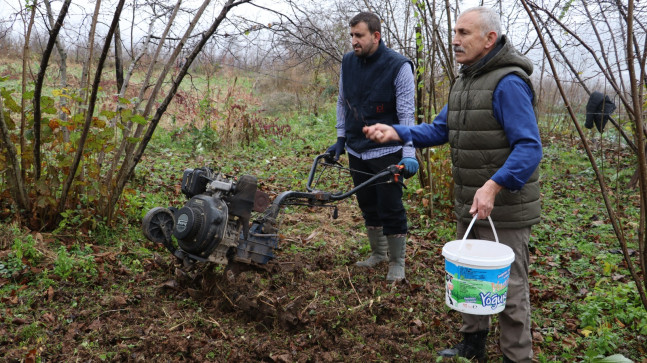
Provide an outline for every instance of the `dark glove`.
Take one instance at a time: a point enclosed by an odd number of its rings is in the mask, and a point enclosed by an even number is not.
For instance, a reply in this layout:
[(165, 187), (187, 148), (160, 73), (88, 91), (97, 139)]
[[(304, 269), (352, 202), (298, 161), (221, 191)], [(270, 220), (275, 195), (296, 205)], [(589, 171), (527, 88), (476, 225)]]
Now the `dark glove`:
[(344, 137), (338, 137), (336, 143), (328, 148), (326, 151), (333, 159), (334, 161), (338, 161), (341, 155), (345, 153), (345, 148), (346, 138)]
[(415, 175), (419, 167), (419, 163), (417, 162), (416, 158), (406, 157), (400, 161), (398, 165), (403, 165), (404, 167), (401, 172), (403, 177), (408, 179), (409, 178)]

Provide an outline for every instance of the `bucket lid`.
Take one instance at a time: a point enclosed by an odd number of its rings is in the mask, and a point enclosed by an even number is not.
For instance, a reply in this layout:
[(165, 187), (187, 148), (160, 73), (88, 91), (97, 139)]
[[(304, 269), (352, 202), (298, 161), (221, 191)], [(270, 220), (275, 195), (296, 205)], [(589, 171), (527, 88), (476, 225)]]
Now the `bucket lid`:
[[(477, 266), (490, 267), (504, 267), (511, 264), (515, 258), (514, 252), (510, 247), (500, 243), (485, 240), (471, 239), (456, 240), (446, 243), (442, 250), (442, 255), (449, 260), (453, 262)], [(462, 249), (460, 247), (464, 241)]]

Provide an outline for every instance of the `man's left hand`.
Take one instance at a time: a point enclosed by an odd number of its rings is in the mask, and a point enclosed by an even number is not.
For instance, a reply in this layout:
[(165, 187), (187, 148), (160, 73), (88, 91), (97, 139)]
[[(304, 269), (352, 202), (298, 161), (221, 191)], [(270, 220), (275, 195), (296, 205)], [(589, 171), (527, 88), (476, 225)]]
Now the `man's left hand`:
[(484, 219), (488, 217), (491, 213), (494, 205), (495, 198), (498, 193), (503, 187), (498, 184), (490, 179), (480, 188), (475, 193), (473, 201), (472, 206), (469, 213), (473, 216), (478, 215), (478, 219)]
[(403, 165), (402, 173), (403, 177), (408, 179), (409, 178), (415, 175), (419, 167), (419, 163), (417, 162), (416, 158), (406, 157), (399, 162), (399, 165)]

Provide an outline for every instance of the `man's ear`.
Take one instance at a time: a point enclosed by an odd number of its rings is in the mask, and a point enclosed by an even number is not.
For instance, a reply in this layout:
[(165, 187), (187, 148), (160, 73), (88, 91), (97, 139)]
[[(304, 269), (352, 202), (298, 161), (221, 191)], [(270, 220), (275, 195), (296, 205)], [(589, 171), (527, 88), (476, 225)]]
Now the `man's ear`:
[(488, 49), (493, 48), (496, 43), (498, 38), (498, 34), (496, 32), (492, 31), (486, 35), (486, 41), (485, 48)]
[(374, 38), (376, 41), (375, 43), (377, 44), (381, 38), (381, 33), (376, 31), (376, 32), (372, 33), (374, 34)]

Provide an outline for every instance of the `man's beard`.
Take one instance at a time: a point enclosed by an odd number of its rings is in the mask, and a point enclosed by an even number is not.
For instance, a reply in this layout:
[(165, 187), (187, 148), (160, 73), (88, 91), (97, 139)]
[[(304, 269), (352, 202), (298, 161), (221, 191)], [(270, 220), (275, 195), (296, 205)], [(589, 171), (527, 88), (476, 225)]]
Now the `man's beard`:
[(373, 48), (365, 49), (364, 47), (360, 46), (358, 47), (354, 47), (354, 49), (355, 55), (361, 58), (363, 58), (368, 57), (372, 49)]
[(356, 56), (361, 57), (365, 57), (366, 55), (366, 54), (365, 50), (361, 47), (355, 47), (354, 50)]

